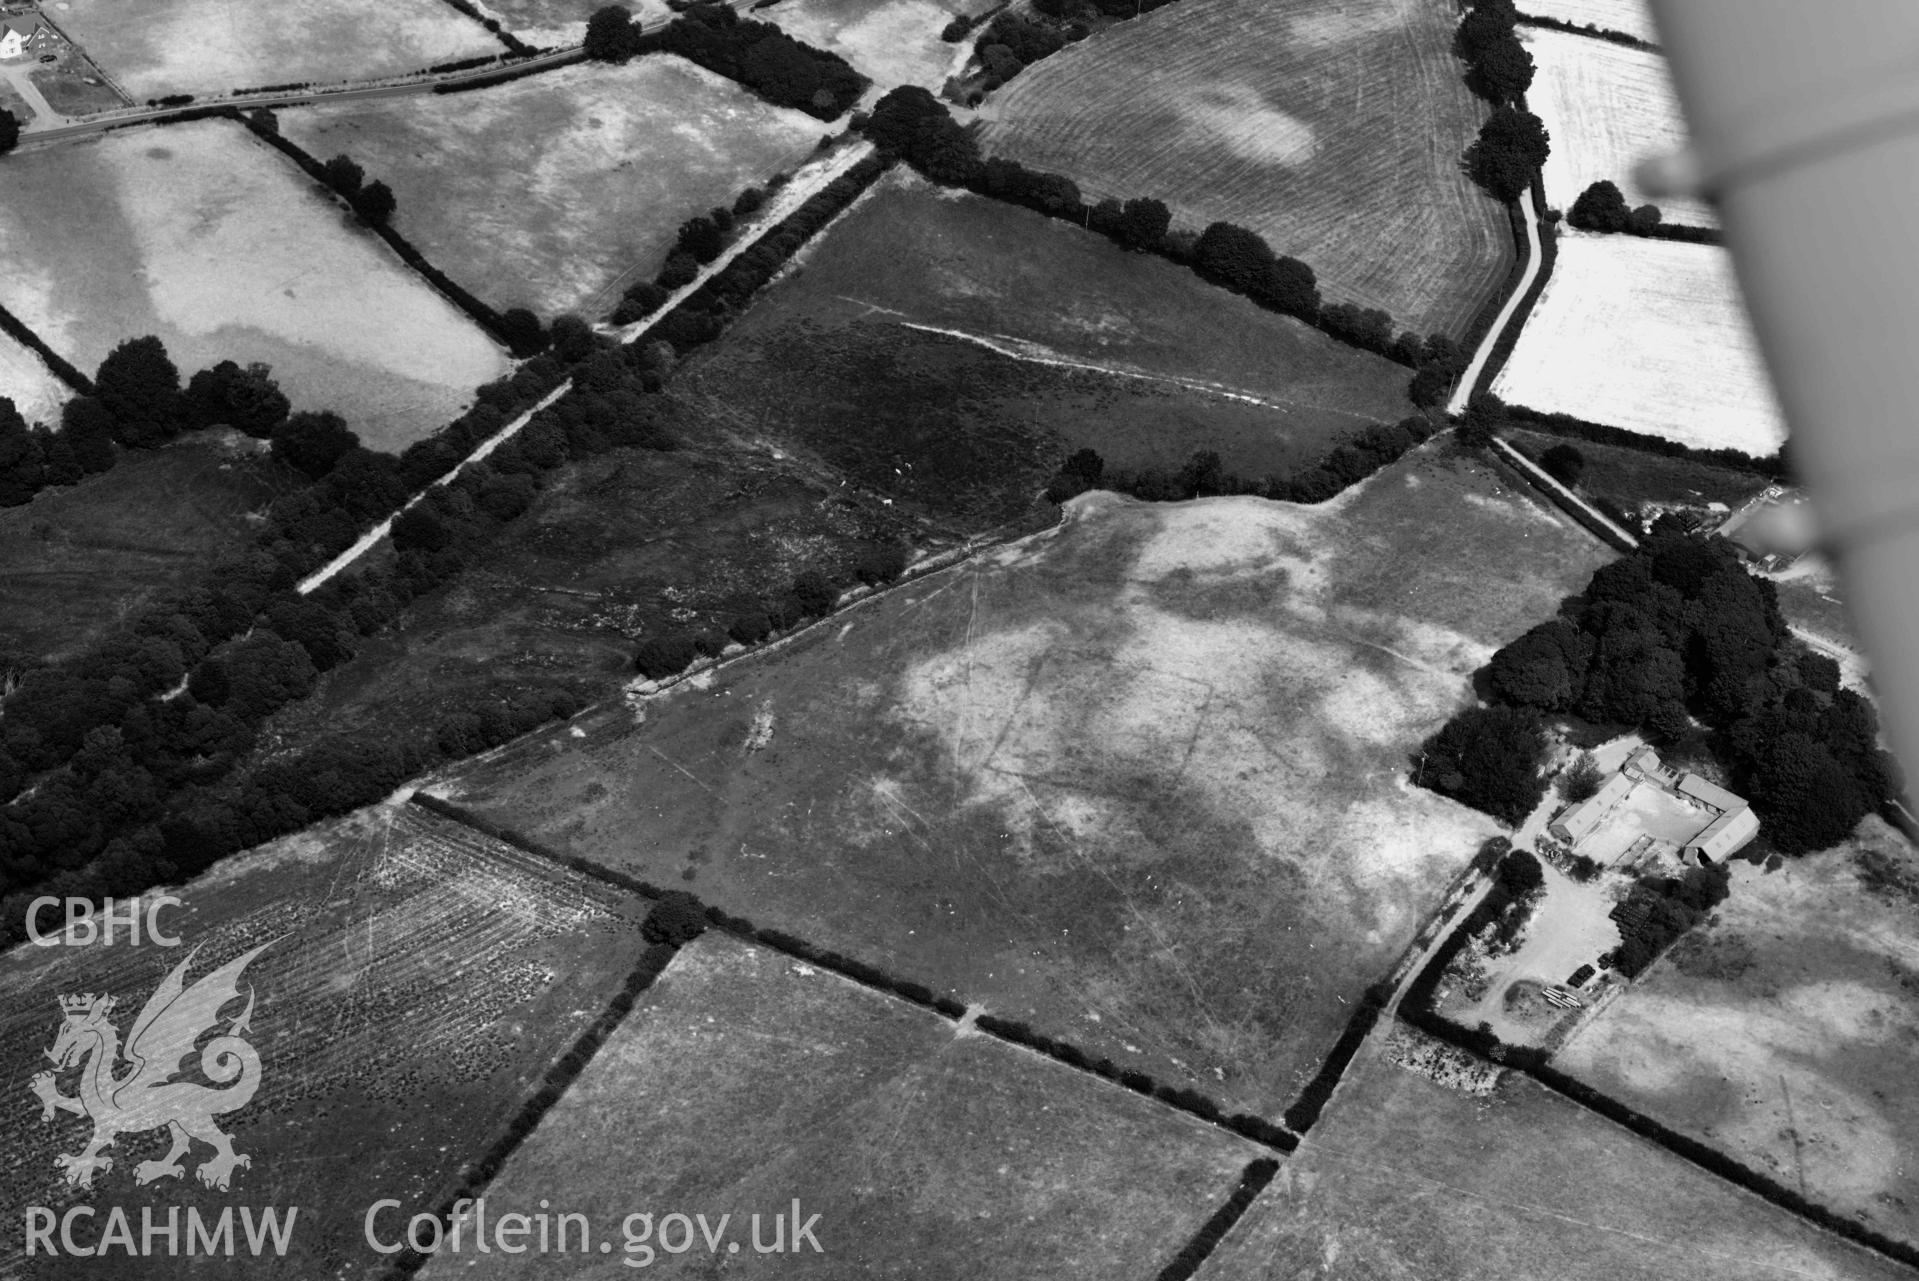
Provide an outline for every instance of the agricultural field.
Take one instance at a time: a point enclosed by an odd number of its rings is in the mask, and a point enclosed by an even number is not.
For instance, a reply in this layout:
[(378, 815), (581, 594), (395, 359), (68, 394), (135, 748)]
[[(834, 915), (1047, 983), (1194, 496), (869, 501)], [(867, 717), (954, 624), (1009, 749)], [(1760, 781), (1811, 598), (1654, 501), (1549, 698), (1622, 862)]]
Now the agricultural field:
[(1366, 0), (1332, 11), (1309, 0), (1185, 0), (1113, 27), (1022, 72), (983, 107), (986, 150), (1074, 178), (1088, 199), (1156, 196), (1174, 209), (1175, 225), (1197, 230), (1215, 219), (1241, 223), (1316, 270), (1326, 300), (1385, 309), (1399, 328), (1462, 334), (1486, 299), (1502, 285), (1513, 260), (1512, 234), (1505, 211), (1467, 179), (1458, 160), (1484, 120), (1483, 106), (1462, 83), (1462, 65), (1450, 54), (1458, 10), (1436, 0)]
[[(603, 1009), (640, 954), (643, 904), (409, 806), (389, 804), (236, 857), (175, 892), (185, 903), (158, 918), (185, 946), (20, 947), (0, 958), (0, 1053), (19, 1096), (0, 1118), (0, 1183), (10, 1206), (125, 1205), (137, 1225), (140, 1206), (197, 1205), (206, 1213), (227, 1202), (301, 1207), (287, 1256), (247, 1262), (246, 1277), (302, 1278), (362, 1271), (372, 1260), (360, 1232), (366, 1205), (380, 1195), (435, 1204), (465, 1163), (496, 1139), (548, 1067)], [(159, 981), (194, 950), (189, 982), (264, 944), (240, 980), (254, 1001), (248, 1038), (262, 1062), (252, 1101), (218, 1121), (252, 1165), (233, 1171), (227, 1194), (202, 1189), (191, 1172), (210, 1152), (196, 1145), (185, 1178), (135, 1186), (134, 1166), (166, 1151), (164, 1130), (124, 1134), (90, 1191), (66, 1187), (53, 1157), (80, 1149), (87, 1132), (82, 1120), (62, 1114), (45, 1123), (25, 1093), (61, 1023), (56, 996), (83, 992), (110, 993), (119, 1003), (110, 1019), (124, 1035)], [(85, 1275), (117, 1279), (205, 1276), (192, 1260), (115, 1255), (90, 1261)], [(22, 1259), (21, 1217), (11, 1214), (0, 1239), (0, 1271), (30, 1279), (75, 1276), (65, 1260)], [(81, 1067), (61, 1071), (55, 1085), (70, 1096)]]
[(1757, 346), (1726, 251), (1720, 247), (1566, 231), (1560, 235), (1553, 274), (1491, 390), (1505, 400), (1543, 411), (1558, 411), (1703, 448), (1729, 447), (1756, 456), (1771, 455), (1786, 440), (1786, 427)]
[(992, 7), (990, 0), (782, 0), (775, 6), (752, 15), (761, 20), (770, 21), (803, 42), (839, 55), (882, 89), (910, 83), (938, 91), (948, 77), (962, 70), (972, 42), (947, 43), (940, 39), (941, 30), (958, 14), (973, 14)]
[[(570, 695), (589, 700), (612, 696), (629, 677), (639, 638), (684, 625), (723, 632), (739, 613), (783, 592), (801, 570), (822, 567), (847, 576), (862, 548), (881, 540), (937, 549), (955, 540), (791, 460), (723, 441), (712, 423), (688, 416), (671, 424), (686, 446), (675, 452), (621, 449), (550, 472), (532, 508), (494, 539), (482, 565), (465, 571), (442, 590), (416, 601), (346, 662), (324, 675), (310, 696), (281, 710), (269, 723), (264, 741), (304, 743), (343, 731), (388, 735), (396, 724), (427, 738), (454, 712), (469, 711), (493, 698)], [(379, 564), (383, 549), (361, 563)]]
[(1524, 12), (1583, 25), (1589, 25), (1630, 35), (1651, 43), (1658, 43), (1659, 39), (1648, 0), (1527, 0)]
[(1330, 1110), (1205, 1266), (1207, 1281), (1278, 1281), (1306, 1277), (1353, 1281), (1388, 1277), (1438, 1281), (1710, 1281), (1736, 1276), (1744, 1281), (1897, 1281), (1909, 1272), (1826, 1234), (1513, 1073), (1485, 1095), (1444, 1086), (1369, 1049), (1349, 1072)]
[(1672, 953), (1581, 1031), (1555, 1058), (1557, 1066), (1670, 1126), (1704, 1140), (1777, 1180), (1898, 1240), (1919, 1241), (1919, 1087), (1910, 1068), (1919, 1033), (1919, 851), (1874, 817), (1845, 846), (1785, 862), (1771, 872), (1737, 861), (1731, 895), (1708, 924), (1681, 940)]
[(394, 225), (433, 262), (498, 309), (527, 305), (544, 316), (577, 309), (598, 317), (628, 283), (652, 276), (673, 244), (680, 223), (805, 160), (823, 135), (820, 123), (802, 113), (768, 106), (738, 86), (677, 57), (658, 55), (620, 65), (582, 64), (478, 92), (345, 102), (281, 113), (282, 133), (318, 157), (346, 153), (397, 193)]
[(207, 566), (253, 535), (246, 516), (305, 480), (258, 452), (258, 442), (225, 432), (195, 434), (158, 450), (123, 451), (114, 469), (71, 486), (45, 489), (29, 504), (0, 510), (0, 654), (47, 658), (76, 654), (159, 594), (201, 582)]
[(148, 0), (136, 10), (114, 0), (53, 0), (48, 13), (135, 101), (177, 93), (211, 96), (272, 84), (373, 79), (418, 70), (445, 61), (500, 52), (503, 46), (480, 25), (438, 0), (303, 0), (295, 5), (233, 5), (214, 0)]
[[(1179, 1250), (1265, 1150), (1107, 1083), (977, 1033), (961, 1033), (943, 1017), (711, 931), (679, 954), (486, 1191), (489, 1215), (551, 1207), (585, 1215), (595, 1234), (623, 1264), (676, 1263), (662, 1248), (678, 1231), (630, 1245), (619, 1225), (631, 1213), (704, 1212), (715, 1235), (715, 1259), (700, 1238), (680, 1267), (710, 1276), (744, 1260), (800, 1279), (909, 1274), (929, 1278), (1013, 1277), (1068, 1281), (1150, 1273)], [(429, 1280), (552, 1276), (555, 1258), (472, 1253), (439, 1255), (420, 1275)], [(788, 1235), (789, 1252), (762, 1260), (749, 1251), (756, 1213), (765, 1245), (796, 1197), (802, 1221), (817, 1216), (818, 1253)]]
[(1663, 508), (1691, 508), (1713, 520), (1721, 519), (1765, 488), (1767, 481), (1754, 473), (1636, 449), (1563, 438), (1549, 433), (1509, 427), (1501, 436), (1537, 462), (1546, 451), (1562, 443), (1572, 444), (1586, 462), (1577, 489), (1585, 495), (1602, 497), (1619, 505), (1651, 504)]
[[(603, 7), (602, 0), (474, 0), (476, 9), (486, 16), (493, 18), (523, 41), (549, 49), (581, 44), (584, 36), (587, 20), (596, 9)], [(651, 30), (676, 16), (663, 0), (624, 0), (623, 5), (645, 29)]]
[(1538, 68), (1527, 105), (1545, 124), (1553, 143), (1542, 175), (1548, 204), (1566, 211), (1590, 184), (1603, 179), (1614, 182), (1633, 208), (1650, 201), (1660, 206), (1665, 222), (1706, 227), (1718, 226), (1716, 215), (1705, 201), (1652, 196), (1633, 183), (1634, 166), (1643, 159), (1680, 150), (1687, 142), (1686, 128), (1663, 55), (1549, 29), (1521, 27), (1521, 35)]
[(0, 283), (0, 300), (57, 351), (89, 373), (121, 340), (150, 333), (160, 337), (183, 376), (223, 359), (267, 362), (296, 409), (334, 408), (371, 448), (397, 449), (438, 429), (470, 403), (473, 389), (508, 369), (504, 352), (278, 155), (233, 124), (208, 120), (151, 131), (111, 134), (98, 142), (6, 157), (9, 180), (0, 191), (0, 250), (14, 266)]
[(52, 372), (34, 351), (4, 335), (0, 335), (0, 395), (12, 400), (16, 408), (29, 425), (41, 423), (57, 427), (62, 406), (73, 393)]
[(1066, 452), (1091, 446), (1115, 466), (1176, 468), (1198, 449), (1217, 450), (1229, 471), (1257, 477), (1311, 465), (1352, 433), (1411, 413), (1406, 369), (1208, 285), (1182, 266), (1122, 251), (1100, 235), (1001, 202), (940, 191), (915, 178), (890, 175), (812, 246), (721, 343), (689, 363), (689, 395), (711, 388), (715, 411), (819, 452), (855, 477), (937, 503), (975, 487), (1022, 504)]
[(615, 704), (446, 777), (447, 794), (549, 844), (665, 884), (682, 882), (720, 905), (883, 966), (1240, 1108), (1276, 1115), (1329, 1048), (1366, 986), (1384, 975), (1492, 822), (1405, 782), (1408, 754), (1467, 697), (1469, 673), (1606, 558), (1585, 536), (1481, 467), (1431, 446), (1319, 509), (1237, 498), (1153, 506), (1098, 493), (1073, 501), (1067, 524), (910, 583), (775, 647), (631, 707)]

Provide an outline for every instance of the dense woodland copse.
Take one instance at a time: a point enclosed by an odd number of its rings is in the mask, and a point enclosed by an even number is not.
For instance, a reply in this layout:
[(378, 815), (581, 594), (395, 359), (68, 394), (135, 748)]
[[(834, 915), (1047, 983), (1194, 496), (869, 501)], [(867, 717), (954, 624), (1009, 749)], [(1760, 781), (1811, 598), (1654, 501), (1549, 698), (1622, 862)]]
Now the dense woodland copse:
[(618, 5), (602, 7), (589, 17), (583, 47), (587, 58), (618, 63), (648, 52), (672, 53), (735, 81), (774, 105), (802, 110), (822, 120), (833, 120), (852, 108), (870, 82), (837, 55), (798, 41), (773, 24), (742, 18), (734, 8), (717, 2), (679, 5), (678, 17), (657, 30), (644, 32), (628, 10)]
[(1453, 719), (1424, 746), (1413, 780), (1514, 823), (1543, 796), (1544, 723), (1548, 717), (1572, 717), (1592, 724), (1636, 729), (1685, 757), (1717, 759), (1734, 790), (1747, 797), (1762, 821), (1764, 839), (1782, 853), (1800, 853), (1833, 845), (1903, 787), (1897, 765), (1879, 745), (1877, 716), (1867, 698), (1841, 686), (1838, 664), (1796, 642), (1779, 610), (1772, 583), (1749, 573), (1729, 542), (1688, 532), (1673, 518), (1661, 518), (1638, 550), (1596, 571), (1583, 592), (1564, 601), (1558, 614), (1496, 652), (1482, 674), (1493, 705), (1473, 707)]

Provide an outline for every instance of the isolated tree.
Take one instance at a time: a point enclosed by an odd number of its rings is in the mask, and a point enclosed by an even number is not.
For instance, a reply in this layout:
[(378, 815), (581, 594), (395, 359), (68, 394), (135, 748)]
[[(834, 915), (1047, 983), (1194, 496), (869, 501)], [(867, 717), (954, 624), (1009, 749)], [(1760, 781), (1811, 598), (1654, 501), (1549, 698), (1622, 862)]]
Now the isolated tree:
[(678, 231), (676, 248), (702, 264), (710, 262), (720, 254), (726, 245), (726, 235), (709, 215), (696, 215), (682, 223)]
[(680, 632), (666, 635), (650, 637), (641, 643), (635, 654), (635, 669), (644, 677), (654, 680), (677, 674), (685, 669), (697, 655), (691, 637)]
[(669, 892), (649, 913), (642, 925), (642, 934), (648, 943), (677, 947), (693, 941), (704, 932), (708, 924), (707, 916), (695, 897), (681, 892)]
[(548, 338), (537, 315), (528, 308), (514, 306), (501, 314), (502, 335), (510, 351), (517, 357), (530, 357), (547, 348)]
[(639, 30), (628, 10), (618, 4), (597, 9), (588, 19), (583, 46), (584, 55), (590, 59), (611, 62), (624, 62), (638, 52)]
[(549, 348), (555, 358), (566, 364), (575, 364), (586, 359), (601, 347), (602, 341), (587, 322), (577, 314), (565, 313), (554, 317), (549, 327)]
[(9, 111), (0, 108), (0, 155), (10, 152), (17, 146), (21, 132), (19, 120)]
[(95, 393), (115, 422), (115, 438), (123, 445), (149, 448), (171, 438), (179, 429), (182, 409), (179, 373), (158, 337), (150, 335), (123, 341), (102, 362), (95, 377)]
[(374, 225), (384, 225), (391, 217), (398, 205), (393, 192), (385, 182), (376, 180), (368, 184), (350, 198), (355, 211), (364, 221)]
[(324, 179), (330, 188), (350, 199), (359, 192), (364, 180), (364, 169), (344, 153), (328, 159), (323, 166)]
[(1531, 811), (1544, 793), (1545, 783), (1539, 772), (1545, 756), (1545, 742), (1538, 715), (1528, 710), (1503, 707), (1471, 707), (1455, 717), (1431, 737), (1416, 756), (1413, 781), (1459, 800), (1508, 823), (1517, 824)]
[(291, 404), (271, 376), (270, 366), (256, 361), (243, 368), (230, 359), (194, 373), (185, 392), (187, 426), (197, 428), (223, 424), (257, 438), (270, 438), (275, 428), (287, 418)]
[(1603, 179), (1590, 184), (1577, 198), (1567, 215), (1567, 221), (1577, 229), (1601, 232), (1617, 232), (1626, 229), (1630, 211), (1622, 193), (1615, 183)]
[(1508, 106), (1496, 108), (1464, 155), (1469, 175), (1492, 196), (1503, 201), (1512, 201), (1531, 184), (1550, 152), (1550, 136), (1538, 118), (1529, 112)]
[(337, 414), (329, 411), (295, 413), (274, 430), (271, 439), (272, 455), (314, 479), (324, 476), (347, 454), (360, 445), (358, 437)]
[(1257, 233), (1236, 224), (1216, 220), (1203, 230), (1194, 248), (1194, 263), (1201, 274), (1237, 292), (1252, 293), (1276, 261), (1273, 251)]
[(1541, 456), (1540, 465), (1550, 475), (1568, 487), (1576, 487), (1583, 476), (1586, 465), (1585, 455), (1576, 447), (1567, 443), (1559, 443), (1548, 448)]

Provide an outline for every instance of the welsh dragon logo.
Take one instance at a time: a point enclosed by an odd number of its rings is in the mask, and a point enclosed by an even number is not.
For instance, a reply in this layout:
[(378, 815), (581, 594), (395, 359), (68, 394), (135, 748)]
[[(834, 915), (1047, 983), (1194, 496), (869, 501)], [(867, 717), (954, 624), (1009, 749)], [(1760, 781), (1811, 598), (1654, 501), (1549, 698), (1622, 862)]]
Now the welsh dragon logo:
[[(131, 1025), (124, 1048), (109, 1016), (117, 1003), (113, 996), (89, 994), (59, 997), (65, 1019), (47, 1056), (57, 1068), (34, 1075), (29, 1086), (43, 1104), (42, 1121), (53, 1120), (57, 1109), (90, 1119), (95, 1129), (82, 1152), (55, 1156), (68, 1185), (90, 1189), (94, 1172), (111, 1170), (113, 1159), (102, 1154), (123, 1133), (167, 1127), (173, 1144), (162, 1160), (138, 1162), (133, 1173), (138, 1185), (185, 1174), (180, 1159), (197, 1139), (216, 1151), (194, 1174), (206, 1186), (225, 1191), (236, 1167), (251, 1166), (250, 1157), (234, 1152), (231, 1137), (213, 1124), (214, 1116), (240, 1110), (256, 1095), (262, 1070), (257, 1051), (243, 1038), (255, 1004), (251, 988), (241, 1015), (200, 1050), (198, 1062), (206, 1077), (224, 1088), (174, 1079), (201, 1036), (218, 1025), (220, 1009), (238, 997), (239, 974), (268, 944), (260, 945), (188, 986), (184, 978), (198, 947), (163, 979)], [(84, 1060), (77, 1097), (59, 1093), (56, 1073)]]

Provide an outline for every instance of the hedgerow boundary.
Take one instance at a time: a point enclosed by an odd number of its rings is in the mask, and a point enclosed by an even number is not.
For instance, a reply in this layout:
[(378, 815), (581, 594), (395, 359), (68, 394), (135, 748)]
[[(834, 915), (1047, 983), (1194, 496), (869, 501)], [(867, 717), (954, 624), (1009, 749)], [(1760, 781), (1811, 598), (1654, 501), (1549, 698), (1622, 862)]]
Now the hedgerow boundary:
[(4, 306), (0, 306), (0, 330), (35, 353), (53, 374), (73, 392), (83, 395), (91, 395), (94, 387), (89, 379), (48, 344), (34, 331)]
[[(379, 238), (411, 269), (503, 346), (507, 344), (506, 328), (499, 312), (457, 283), (429, 261), (415, 246), (387, 222), (377, 222), (362, 218), (356, 212), (355, 217), (365, 229)], [(339, 198), (327, 181), (323, 163), (297, 144), (245, 113), (229, 108), (230, 118), (237, 120), (256, 138), (285, 155), (333, 199)]]
[[(676, 900), (697, 906), (714, 928), (930, 1011), (957, 1022), (965, 1019), (969, 1006), (954, 996), (935, 994), (927, 985), (892, 975), (878, 968), (776, 929), (765, 928), (706, 903), (688, 891), (670, 890), (585, 858), (554, 850), (505, 825), (496, 824), (464, 807), (422, 791), (413, 792), (410, 803), (515, 848), (630, 893), (658, 901)], [(1225, 1114), (1215, 1102), (1193, 1090), (1161, 1084), (1142, 1072), (1120, 1069), (1108, 1059), (1095, 1059), (1070, 1043), (1049, 1037), (1017, 1021), (981, 1013), (973, 1023), (978, 1031), (1124, 1088), (1274, 1151), (1288, 1155), (1298, 1147), (1298, 1135), (1251, 1114)]]
[(1568, 20), (1522, 12), (1518, 12), (1517, 17), (1518, 24), (1545, 28), (1604, 41), (1644, 51), (1663, 55), (1664, 51), (1661, 45), (1627, 33), (1593, 24), (1576, 24)]
[[(1540, 263), (1533, 281), (1514, 309), (1503, 332), (1496, 337), (1479, 374), (1468, 394), (1469, 398), (1483, 394), (1488, 390), (1515, 348), (1527, 321), (1550, 280), (1557, 253), (1555, 229), (1546, 219), (1542, 175), (1534, 173), (1531, 192), (1540, 248)], [(1530, 246), (1523, 227), (1523, 212), (1517, 201), (1509, 205), (1520, 258), (1518, 269), (1523, 271)]]
[(1247, 1165), (1232, 1195), (1201, 1227), (1190, 1242), (1157, 1274), (1156, 1281), (1186, 1281), (1195, 1275), (1261, 1192), (1272, 1182), (1280, 1163), (1269, 1157), (1256, 1159)]
[[(590, 1063), (597, 1052), (618, 1029), (641, 996), (678, 955), (682, 942), (648, 942), (618, 991), (609, 999), (599, 1016), (550, 1063), (537, 1090), (526, 1098), (497, 1138), (481, 1155), (466, 1164), (455, 1178), (452, 1189), (432, 1211), (444, 1230), (451, 1231), (458, 1204), (463, 1198), (477, 1200)], [(415, 1275), (432, 1259), (433, 1253), (416, 1250), (409, 1244), (387, 1267), (382, 1275), (395, 1281)]]
[(1716, 1176), (1854, 1244), (1893, 1261), (1919, 1270), (1919, 1248), (1884, 1235), (1808, 1198), (1697, 1139), (1689, 1137), (1550, 1065), (1550, 1054), (1535, 1047), (1510, 1045), (1439, 1015), (1431, 1000), (1441, 978), (1470, 937), (1501, 914), (1510, 903), (1496, 881), (1484, 900), (1453, 929), (1405, 991), (1398, 1008), (1399, 1017), (1412, 1026), (1456, 1048), (1532, 1078), (1546, 1088)]

